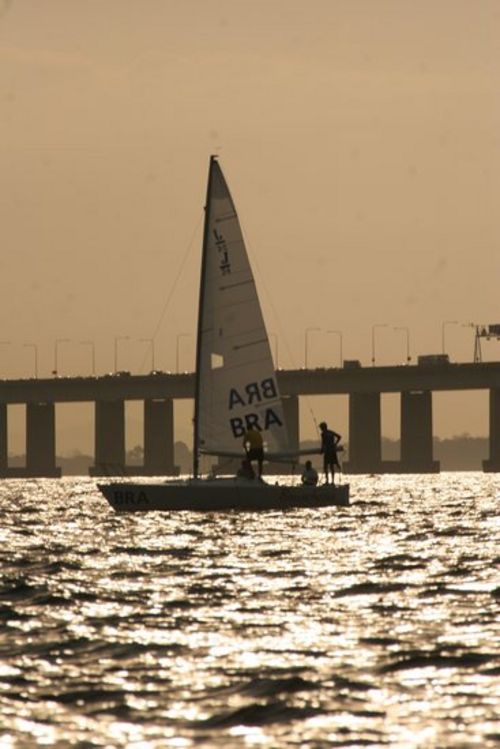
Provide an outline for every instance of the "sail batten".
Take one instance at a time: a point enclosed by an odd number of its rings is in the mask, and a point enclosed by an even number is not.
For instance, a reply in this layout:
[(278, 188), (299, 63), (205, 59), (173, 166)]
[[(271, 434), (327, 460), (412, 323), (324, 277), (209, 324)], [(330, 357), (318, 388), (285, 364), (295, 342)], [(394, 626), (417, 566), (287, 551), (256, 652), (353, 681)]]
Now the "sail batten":
[(207, 194), (200, 299), (197, 357), (198, 378), (195, 433), (195, 442), (200, 452), (215, 454), (242, 454), (242, 436), (250, 424), (261, 430), (269, 453), (291, 453), (289, 440), (270, 347), (256, 287), (236, 209), (217, 159), (212, 158), (210, 162), (209, 185)]

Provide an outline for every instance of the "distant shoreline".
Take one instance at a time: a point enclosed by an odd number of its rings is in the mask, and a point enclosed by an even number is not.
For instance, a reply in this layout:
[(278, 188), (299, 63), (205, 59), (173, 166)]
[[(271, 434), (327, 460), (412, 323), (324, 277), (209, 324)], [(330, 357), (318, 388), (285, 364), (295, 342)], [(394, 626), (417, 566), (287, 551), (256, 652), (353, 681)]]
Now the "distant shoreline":
[[(485, 437), (475, 437), (467, 435), (461, 435), (451, 438), (434, 438), (433, 443), (434, 459), (440, 461), (442, 471), (482, 471), (482, 461), (489, 457), (489, 439)], [(77, 452), (73, 454), (57, 456), (56, 465), (60, 467), (64, 476), (73, 475), (87, 475), (89, 467), (95, 462), (93, 456)], [(181, 473), (190, 473), (192, 465), (192, 455), (190, 450), (184, 442), (175, 442), (174, 463), (180, 467)], [(387, 461), (398, 460), (400, 456), (400, 441), (382, 437), (382, 458)], [(142, 448), (138, 446), (127, 453), (127, 465), (142, 465)], [(9, 467), (25, 466), (26, 459), (24, 455), (9, 455)], [(301, 447), (305, 449), (317, 446), (317, 441), (308, 440), (301, 442)], [(314, 461), (320, 467), (321, 461), (319, 455)], [(348, 455), (348, 443), (345, 450)]]

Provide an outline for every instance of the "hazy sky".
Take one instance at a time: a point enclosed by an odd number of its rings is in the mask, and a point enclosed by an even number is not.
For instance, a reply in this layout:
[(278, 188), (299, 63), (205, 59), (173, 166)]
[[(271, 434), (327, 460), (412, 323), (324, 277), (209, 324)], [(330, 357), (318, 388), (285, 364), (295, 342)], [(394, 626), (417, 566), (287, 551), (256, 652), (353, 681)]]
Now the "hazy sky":
[[(441, 351), (442, 321), (500, 323), (498, 195), (500, 191), (500, 3), (496, 0), (100, 0), (4, 0), (0, 4), (0, 203), (2, 208), (1, 327), (1, 377), (31, 376), (33, 369), (33, 342), (38, 346), (40, 376), (53, 370), (55, 339), (71, 339), (59, 347), (60, 374), (90, 373), (90, 349), (79, 342), (94, 340), (98, 373), (113, 370), (114, 337), (130, 336), (119, 344), (120, 368), (138, 372), (151, 367), (143, 340), (155, 336), (156, 367), (175, 370), (177, 334), (192, 334), (179, 340), (180, 368), (192, 369), (203, 206), (209, 154), (217, 151), (240, 214), (270, 330), (278, 337), (280, 366), (303, 366), (305, 328), (312, 326), (343, 331), (343, 355), (370, 364), (372, 324), (388, 324), (376, 332), (377, 363), (403, 362), (406, 336), (394, 326), (409, 327), (412, 355)], [(466, 417), (444, 405), (436, 411), (440, 433), (485, 432), (486, 397), (463, 400)], [(323, 366), (338, 363), (338, 335), (316, 332), (309, 336), (309, 365)], [(472, 328), (446, 325), (446, 347), (453, 361), (471, 360), (473, 347)], [(500, 359), (500, 342), (484, 345), (485, 359)]]

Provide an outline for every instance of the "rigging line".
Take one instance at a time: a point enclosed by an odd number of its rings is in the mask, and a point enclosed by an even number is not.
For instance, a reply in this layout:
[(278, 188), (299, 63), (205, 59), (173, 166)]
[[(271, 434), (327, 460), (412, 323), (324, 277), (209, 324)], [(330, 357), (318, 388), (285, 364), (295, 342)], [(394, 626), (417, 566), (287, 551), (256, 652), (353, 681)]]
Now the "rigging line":
[[(191, 237), (188, 244), (183, 258), (180, 265), (179, 269), (173, 282), (157, 323), (151, 338), (153, 342), (158, 334), (164, 318), (173, 296), (180, 278), (191, 252), (195, 239), (204, 216), (204, 212), (202, 212)], [(141, 364), (140, 371), (144, 371), (146, 361), (149, 357), (149, 352), (147, 351), (144, 356)]]
[(293, 368), (298, 369), (298, 367), (295, 361), (282, 326), (280, 317), (274, 305), (272, 297), (266, 284), (265, 277), (261, 270), (256, 253), (247, 238), (247, 233), (243, 226), (241, 216), (238, 216), (242, 232), (244, 236), (244, 243), (252, 258), (252, 264), (256, 269), (259, 277), (259, 281), (263, 288), (269, 305), (277, 322), (280, 334), (285, 344), (285, 348)]

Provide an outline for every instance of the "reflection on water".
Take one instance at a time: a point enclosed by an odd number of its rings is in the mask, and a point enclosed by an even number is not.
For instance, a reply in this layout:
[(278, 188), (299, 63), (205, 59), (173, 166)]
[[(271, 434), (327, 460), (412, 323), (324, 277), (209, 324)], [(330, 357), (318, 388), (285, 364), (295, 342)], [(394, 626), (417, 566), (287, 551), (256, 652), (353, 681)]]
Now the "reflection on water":
[(498, 612), (500, 596), (499, 478), (477, 474), (444, 474), (440, 476), (360, 477), (352, 480), (352, 507), (263, 513), (115, 515), (89, 479), (2, 481), (0, 492), (0, 683), (0, 746), (163, 747), (215, 746), (232, 747), (494, 747), (500, 740), (498, 721), (500, 661)]

